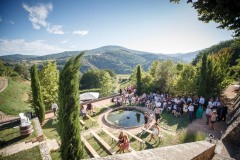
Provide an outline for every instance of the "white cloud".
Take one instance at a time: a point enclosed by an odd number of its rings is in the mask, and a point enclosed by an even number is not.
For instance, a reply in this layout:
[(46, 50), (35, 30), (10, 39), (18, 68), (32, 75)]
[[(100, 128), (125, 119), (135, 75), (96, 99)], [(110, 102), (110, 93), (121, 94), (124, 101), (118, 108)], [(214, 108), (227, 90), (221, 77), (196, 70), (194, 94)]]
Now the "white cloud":
[(64, 44), (67, 43), (68, 41), (69, 40), (64, 40), (60, 42)]
[(29, 20), (32, 24), (33, 28), (38, 30), (39, 29), (42, 27), (46, 28), (46, 31), (53, 34), (64, 34), (64, 32), (62, 30), (62, 26), (60, 25), (52, 25), (48, 22), (46, 20), (48, 16), (48, 15), (53, 9), (53, 5), (51, 3), (45, 4), (39, 4), (35, 6), (29, 6), (28, 4), (24, 3), (23, 6), (24, 9), (28, 12), (29, 16), (28, 18)]
[(64, 34), (64, 32), (62, 30), (62, 26), (61, 25), (57, 25), (51, 26), (50, 25), (47, 27), (47, 31), (50, 33), (55, 34)]
[(77, 31), (73, 31), (72, 34), (74, 35), (78, 35), (83, 36), (88, 34), (89, 32), (90, 31), (82, 30), (75, 30)]
[(13, 25), (15, 24), (13, 21), (9, 20), (9, 23)]
[(60, 48), (60, 47), (47, 44), (44, 40), (26, 41), (23, 39), (15, 39), (11, 40), (5, 39), (0, 39), (0, 55), (15, 54), (21, 54), (40, 55), (44, 55), (49, 54), (62, 52), (68, 50), (70, 49)]

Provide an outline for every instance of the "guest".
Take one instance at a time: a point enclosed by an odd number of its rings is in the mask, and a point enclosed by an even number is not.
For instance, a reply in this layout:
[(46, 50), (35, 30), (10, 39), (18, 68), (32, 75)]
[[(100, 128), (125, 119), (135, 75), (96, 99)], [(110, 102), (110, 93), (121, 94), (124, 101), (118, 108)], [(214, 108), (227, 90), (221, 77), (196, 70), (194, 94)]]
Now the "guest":
[(123, 138), (124, 140), (122, 144), (121, 142), (120, 149), (120, 153), (126, 153), (124, 152), (126, 148), (128, 151), (130, 144), (129, 140), (126, 134), (125, 136), (124, 134)]
[(199, 106), (196, 113), (196, 118), (198, 119), (202, 119), (203, 110), (201, 106)]
[(81, 105), (80, 112), (80, 116), (81, 116), (85, 117), (86, 115), (86, 110), (83, 105)]
[(209, 105), (208, 104), (205, 114), (206, 114), (206, 118), (207, 122), (206, 120), (206, 125), (209, 125), (209, 120), (211, 112), (212, 111)]
[(157, 107), (155, 107), (154, 111), (155, 115), (155, 119), (157, 123), (160, 118), (160, 109)]
[(225, 123), (226, 119), (226, 116), (228, 112), (227, 108), (223, 102), (223, 104), (221, 114), (221, 121), (222, 119)]
[(121, 131), (118, 137), (119, 141), (118, 139), (117, 146), (120, 147), (123, 142), (124, 144), (124, 136), (123, 131)]
[(153, 129), (150, 140), (149, 141), (150, 143), (153, 138), (156, 142), (155, 136), (158, 136), (160, 132), (160, 130), (157, 123), (155, 123), (153, 127)]
[(190, 122), (192, 122), (193, 118), (194, 107), (191, 102), (188, 107), (188, 111)]
[(54, 111), (54, 116), (56, 116), (56, 112), (58, 108), (57, 104), (54, 102), (51, 107), (52, 107), (53, 113)]
[(202, 95), (199, 100), (199, 103), (202, 107), (204, 105), (205, 101), (204, 97)]
[(148, 121), (149, 117), (147, 113), (148, 112), (144, 112), (144, 128), (147, 128), (148, 126)]
[(213, 110), (213, 111), (210, 116), (210, 129), (214, 129), (213, 125), (216, 121), (218, 116), (216, 110)]

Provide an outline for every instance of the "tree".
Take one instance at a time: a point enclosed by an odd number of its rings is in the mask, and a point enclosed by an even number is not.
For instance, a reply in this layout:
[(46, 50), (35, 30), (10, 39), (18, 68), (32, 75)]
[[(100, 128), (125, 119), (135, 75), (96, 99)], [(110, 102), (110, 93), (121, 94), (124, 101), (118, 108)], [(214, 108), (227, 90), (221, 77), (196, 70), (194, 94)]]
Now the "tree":
[(185, 95), (190, 94), (195, 94), (196, 90), (195, 92), (196, 86), (196, 68), (194, 66), (190, 65), (184, 65), (183, 68), (183, 70), (181, 71), (179, 76), (177, 80), (176, 86), (176, 90), (179, 95), (181, 94)]
[(91, 69), (93, 70), (90, 70), (86, 72), (82, 75), (82, 77), (80, 81), (80, 89), (85, 89), (100, 88), (100, 80), (99, 71), (95, 69)]
[(44, 64), (43, 67), (43, 68), (40, 73), (40, 79), (42, 90), (43, 99), (46, 107), (46, 110), (49, 109), (47, 110), (51, 109), (51, 104), (55, 102), (57, 102), (58, 98), (58, 89), (59, 71), (57, 70), (57, 66), (55, 62), (53, 62), (49, 61), (49, 62)]
[(202, 58), (201, 66), (200, 71), (200, 77), (199, 81), (198, 94), (200, 96), (204, 96), (205, 98), (207, 84), (206, 83), (207, 71), (206, 73), (207, 65), (207, 56), (205, 53)]
[(33, 65), (31, 68), (31, 72), (30, 70), (31, 76), (31, 85), (32, 93), (33, 103), (33, 107), (35, 111), (36, 115), (39, 119), (39, 120), (41, 124), (44, 120), (45, 118), (45, 107), (44, 105), (42, 96), (41, 91), (40, 80), (39, 82), (38, 71), (36, 65)]
[[(220, 24), (218, 27), (219, 28), (231, 30), (235, 31), (234, 32), (234, 36), (239, 37), (240, 35), (240, 1), (238, 0), (198, 0), (194, 2), (191, 1), (193, 0), (189, 0), (186, 2), (192, 2), (193, 6), (193, 8), (197, 10), (198, 14), (198, 19), (206, 23), (213, 21)], [(170, 1), (178, 2), (181, 0), (171, 0)]]
[(29, 77), (29, 73), (28, 69), (25, 65), (19, 64), (18, 64), (14, 67), (14, 71), (15, 71), (21, 76), (26, 79), (30, 78)]
[(100, 92), (101, 96), (106, 96), (113, 93), (114, 87), (114, 82), (108, 71), (104, 70), (101, 70), (99, 74)]
[(141, 67), (139, 64), (137, 67), (137, 72), (136, 76), (137, 82), (136, 83), (137, 95), (140, 96), (142, 91), (142, 74)]
[(61, 151), (61, 156), (63, 160), (76, 159), (80, 159), (82, 158), (83, 150), (83, 145), (80, 139), (80, 133), (79, 112), (80, 114), (79, 107), (79, 82), (80, 74), (79, 70), (80, 66), (80, 59), (83, 55), (84, 53), (83, 52), (73, 59), (73, 57), (69, 59), (60, 73), (59, 80), (59, 92), (58, 96), (59, 108), (59, 121), (60, 125)]

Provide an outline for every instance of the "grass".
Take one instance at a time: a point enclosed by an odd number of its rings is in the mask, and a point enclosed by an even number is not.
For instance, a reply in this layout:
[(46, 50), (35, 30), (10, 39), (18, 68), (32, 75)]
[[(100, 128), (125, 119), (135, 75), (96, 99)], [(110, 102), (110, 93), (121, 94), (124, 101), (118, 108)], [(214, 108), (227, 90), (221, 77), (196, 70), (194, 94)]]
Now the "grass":
[(186, 143), (198, 141), (201, 141), (205, 139), (207, 135), (201, 132), (197, 132), (195, 133), (187, 130), (187, 129), (184, 129), (180, 130), (178, 135), (179, 143)]
[(0, 157), (0, 160), (42, 160), (39, 147), (37, 146), (35, 147), (34, 147), (30, 149), (19, 152), (15, 154), (4, 157)]
[(172, 131), (177, 131), (181, 129), (186, 128), (187, 126), (190, 122), (188, 116), (177, 117), (173, 116), (170, 112), (168, 115), (168, 113), (165, 113), (161, 114), (162, 119), (160, 125), (160, 126), (167, 127), (169, 129), (174, 130)]
[[(19, 129), (20, 122), (18, 121), (15, 122), (6, 124), (1, 126), (0, 129), (0, 148), (1, 148), (18, 143), (25, 141), (32, 138), (36, 137), (36, 132), (34, 131), (31, 135), (26, 137), (27, 136), (21, 136), (20, 133), (20, 127)], [(33, 121), (32, 124), (35, 129), (34, 123)]]
[(9, 78), (9, 82), (8, 86), (4, 91), (0, 93), (0, 111), (4, 112), (6, 114), (13, 115), (17, 115), (22, 112), (25, 113), (28, 111), (32, 111), (32, 109), (27, 101), (28, 99), (28, 94), (27, 94), (30, 90), (30, 82), (18, 77), (13, 77), (15, 78)]
[[(140, 143), (135, 139), (129, 136), (130, 144), (133, 149), (137, 151), (167, 146), (174, 145), (182, 143), (192, 142), (205, 139), (205, 135), (201, 133), (197, 133), (187, 132), (186, 128), (189, 123), (188, 117), (179, 117), (177, 118), (170, 114), (164, 113), (162, 115), (163, 118), (160, 125), (172, 130), (177, 135), (173, 135), (162, 131), (160, 131), (163, 136), (162, 140), (157, 139), (156, 143), (153, 139), (150, 143), (150, 134), (146, 133), (141, 135), (139, 133), (137, 136), (144, 140), (147, 143), (141, 146)], [(54, 122), (54, 120), (49, 120), (43, 127), (44, 134), (50, 139), (55, 138), (59, 139), (58, 132), (58, 123)], [(104, 156), (110, 155), (106, 149), (90, 134), (87, 136), (85, 138), (101, 157), (106, 157)], [(106, 142), (111, 146), (113, 150), (118, 152), (119, 148), (116, 146), (116, 142), (109, 136), (104, 132), (99, 132), (98, 135)], [(97, 122), (92, 125), (92, 121), (88, 119), (84, 119), (86, 125), (86, 129), (89, 129), (93, 127), (97, 127), (98, 126)], [(98, 116), (108, 108), (101, 108), (103, 109), (96, 108), (96, 114), (91, 116), (96, 120), (98, 120)], [(58, 151), (52, 152), (51, 155), (53, 160), (61, 160), (59, 149)], [(89, 151), (85, 147), (83, 158), (85, 159), (93, 157)], [(111, 133), (118, 137), (118, 133), (117, 131)]]

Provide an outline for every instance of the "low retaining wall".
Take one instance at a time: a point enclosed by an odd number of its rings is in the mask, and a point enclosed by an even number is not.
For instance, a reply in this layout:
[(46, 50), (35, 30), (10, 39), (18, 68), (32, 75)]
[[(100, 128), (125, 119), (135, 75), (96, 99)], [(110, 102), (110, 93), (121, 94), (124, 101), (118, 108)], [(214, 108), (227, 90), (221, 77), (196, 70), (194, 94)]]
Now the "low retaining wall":
[(210, 160), (214, 156), (215, 144), (210, 143), (206, 141), (200, 141), (196, 142), (188, 143), (176, 145), (164, 147), (153, 149), (145, 150), (141, 151), (137, 151), (133, 153), (118, 154), (110, 156), (98, 158), (92, 158), (91, 160), (97, 159), (98, 160), (145, 160), (149, 159), (154, 160)]

